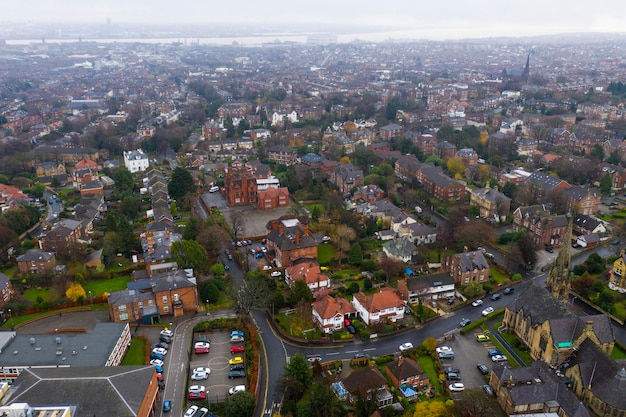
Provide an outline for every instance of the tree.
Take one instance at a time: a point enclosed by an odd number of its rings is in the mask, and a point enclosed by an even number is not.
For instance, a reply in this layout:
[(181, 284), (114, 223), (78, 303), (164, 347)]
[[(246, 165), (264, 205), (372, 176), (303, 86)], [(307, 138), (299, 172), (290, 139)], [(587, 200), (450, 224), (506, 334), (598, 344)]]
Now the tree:
[(335, 417), (339, 416), (340, 412), (338, 400), (332, 389), (328, 385), (320, 383), (314, 383), (312, 390), (310, 406), (314, 417)]
[(239, 240), (240, 237), (244, 235), (245, 231), (245, 221), (242, 210), (238, 210), (240, 211), (235, 211), (230, 213), (231, 226), (234, 236), (234, 240)]
[(206, 250), (196, 241), (184, 240), (172, 243), (171, 250), (172, 259), (177, 263), (180, 268), (191, 268), (197, 271), (204, 272), (208, 272), (208, 262)]
[(502, 189), (502, 193), (506, 196), (510, 198), (513, 198), (518, 188), (517, 184), (516, 184), (512, 182), (507, 182)]
[(447, 168), (451, 173), (457, 179), (461, 178), (463, 173), (465, 169), (465, 164), (462, 158), (457, 156), (453, 156), (447, 160), (446, 164)]
[(246, 274), (243, 282), (234, 296), (236, 300), (238, 309), (242, 314), (248, 314), (253, 309), (264, 309), (271, 305), (273, 297), (273, 291), (276, 285), (267, 274), (257, 271), (251, 271)]
[(427, 351), (432, 353), (436, 351), (435, 350), (437, 345), (437, 340), (433, 337), (429, 337), (424, 340), (422, 344)]
[(292, 307), (294, 307), (303, 300), (309, 303), (312, 301), (312, 295), (311, 291), (305, 281), (299, 279), (294, 281), (293, 285), (290, 290), (287, 301)]
[[(356, 240), (356, 232), (351, 228), (343, 224), (338, 226), (333, 240), (336, 242), (337, 246), (340, 251), (342, 255), (346, 253), (350, 250), (352, 241)], [(341, 261), (341, 254), (340, 259)]]
[(601, 178), (599, 187), (601, 192), (606, 195), (610, 194), (612, 187), (612, 179), (611, 174), (607, 173)]
[(290, 359), (290, 360), (285, 366), (285, 376), (293, 378), (296, 380), (304, 387), (308, 387), (312, 380), (312, 370), (307, 359), (303, 355), (299, 353), (295, 353)]
[(485, 164), (481, 165), (479, 165), (477, 169), (477, 174), (476, 174), (479, 181), (484, 183), (485, 182), (489, 180), (492, 176), (492, 171), (490, 166)]
[(414, 417), (446, 417), (451, 416), (447, 408), (443, 402), (437, 401), (422, 401), (415, 404)]
[(196, 240), (198, 236), (201, 227), (200, 222), (196, 217), (189, 217), (185, 223), (185, 227), (182, 234), (183, 239), (188, 240)]
[(465, 390), (462, 394), (460, 399), (454, 401), (454, 407), (457, 415), (461, 416), (484, 417), (490, 417), (500, 414), (500, 407), (494, 398), (486, 394), (483, 390), (477, 388), (473, 389)]
[(380, 268), (385, 274), (387, 282), (391, 278), (397, 276), (401, 274), (405, 267), (404, 263), (400, 260), (394, 258), (388, 257), (381, 257), (379, 260)]
[(601, 161), (605, 158), (603, 157), (605, 156), (603, 146), (597, 143), (596, 143), (589, 154), (590, 157), (597, 160)]
[(212, 273), (215, 275), (220, 276), (225, 274), (225, 269), (224, 265), (220, 263), (215, 263), (211, 268)]
[(80, 300), (84, 300), (86, 296), (86, 294), (85, 290), (81, 284), (79, 283), (74, 283), (68, 287), (65, 293), (66, 297), (71, 301), (73, 302), (77, 302)]
[(348, 258), (348, 262), (353, 265), (357, 265), (357, 266), (361, 264), (363, 260), (363, 252), (359, 243), (355, 242), (350, 249), (349, 255)]
[(171, 198), (177, 200), (182, 200), (185, 195), (195, 192), (195, 187), (194, 183), (193, 178), (190, 173), (186, 168), (178, 167), (173, 170), (172, 177), (168, 184), (168, 192)]
[(231, 396), (227, 401), (224, 411), (226, 417), (252, 417), (254, 413), (255, 405), (256, 401), (254, 396), (250, 392), (246, 391), (240, 391)]
[(619, 165), (621, 162), (621, 157), (618, 150), (614, 149), (616, 150), (611, 151), (610, 155), (607, 159), (607, 163), (609, 163), (615, 165)]
[(483, 245), (489, 244), (495, 241), (495, 234), (494, 229), (487, 224), (481, 221), (471, 221), (469, 222), (465, 222), (456, 228), (454, 234), (454, 238), (460, 249), (464, 247), (473, 248)]
[(115, 171), (114, 176), (113, 174), (113, 179), (115, 183), (115, 187), (121, 195), (126, 192), (132, 192), (134, 188), (135, 183), (132, 175), (129, 170), (124, 167), (121, 167)]
[(530, 267), (534, 266), (537, 260), (537, 256), (532, 236), (528, 233), (524, 233), (519, 239), (517, 243), (523, 259), (525, 265)]
[(218, 301), (220, 294), (220, 292), (213, 280), (210, 280), (205, 282), (202, 286), (201, 291), (201, 295), (202, 299), (207, 301), (211, 303), (214, 303)]

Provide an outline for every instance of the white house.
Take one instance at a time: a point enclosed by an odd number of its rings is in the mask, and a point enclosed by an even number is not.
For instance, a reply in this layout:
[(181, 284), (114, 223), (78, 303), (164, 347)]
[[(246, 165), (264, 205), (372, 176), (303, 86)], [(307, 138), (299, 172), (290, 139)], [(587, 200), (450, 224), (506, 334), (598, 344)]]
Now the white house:
[(312, 312), (313, 320), (318, 327), (325, 333), (331, 333), (335, 331), (339, 331), (343, 329), (345, 324), (344, 319), (356, 315), (356, 310), (346, 299), (339, 297), (335, 298), (329, 295), (324, 295), (314, 302), (312, 304)]
[(399, 216), (393, 217), (391, 221), (390, 229), (392, 230), (396, 233), (398, 233), (401, 227), (404, 227), (417, 223), (417, 220), (410, 216), (405, 213), (403, 213)]
[(149, 161), (148, 157), (143, 150), (135, 150), (131, 151), (124, 151), (124, 163), (126, 168), (132, 173), (144, 171), (149, 168)]
[(442, 299), (455, 295), (455, 284), (454, 280), (450, 274), (446, 272), (439, 273), (425, 276), (412, 276), (406, 279), (402, 279), (397, 281), (398, 290), (404, 300), (409, 303), (413, 304), (418, 303), (420, 299), (423, 301), (429, 300)]
[(310, 261), (304, 261), (292, 266), (285, 268), (285, 283), (291, 287), (296, 280), (303, 280), (313, 293), (317, 291), (330, 288), (330, 278), (321, 272), (320, 267), (316, 262)]
[(400, 295), (393, 288), (383, 287), (377, 292), (371, 295), (367, 295), (362, 292), (354, 294), (352, 304), (356, 310), (360, 318), (368, 325), (388, 321), (395, 322), (404, 318), (405, 304)]

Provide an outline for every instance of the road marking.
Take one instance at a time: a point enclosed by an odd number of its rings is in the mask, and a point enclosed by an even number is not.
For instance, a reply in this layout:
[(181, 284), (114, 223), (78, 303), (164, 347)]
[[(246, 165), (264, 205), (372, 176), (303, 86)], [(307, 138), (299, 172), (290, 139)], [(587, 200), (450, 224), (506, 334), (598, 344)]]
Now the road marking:
[(377, 349), (375, 348), (370, 348), (366, 349), (363, 349), (363, 351), (373, 351)]
[(338, 355), (341, 353), (339, 352), (334, 352), (330, 353), (326, 353), (326, 355), (330, 356), (331, 355)]
[(356, 353), (359, 351), (355, 350), (353, 351), (347, 351), (344, 353)]

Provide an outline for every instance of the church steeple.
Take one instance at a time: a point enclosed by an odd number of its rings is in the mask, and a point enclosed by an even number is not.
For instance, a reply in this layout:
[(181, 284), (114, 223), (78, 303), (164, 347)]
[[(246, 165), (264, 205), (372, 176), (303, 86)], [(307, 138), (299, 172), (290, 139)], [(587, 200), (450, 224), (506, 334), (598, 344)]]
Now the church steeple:
[(546, 282), (546, 286), (550, 288), (554, 297), (567, 304), (571, 281), (570, 272), (571, 259), (570, 248), (572, 233), (573, 221), (573, 217), (569, 212), (566, 216), (568, 221), (567, 227), (563, 242), (555, 261), (550, 269)]
[(521, 77), (523, 81), (528, 82), (530, 74), (529, 66), (530, 52), (529, 52), (527, 56), (527, 59), (525, 67)]

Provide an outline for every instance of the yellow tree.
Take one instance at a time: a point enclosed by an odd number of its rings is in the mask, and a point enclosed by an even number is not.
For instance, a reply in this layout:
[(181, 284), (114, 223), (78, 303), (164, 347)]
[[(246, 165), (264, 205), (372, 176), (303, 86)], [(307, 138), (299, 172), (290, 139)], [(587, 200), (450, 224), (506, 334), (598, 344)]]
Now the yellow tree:
[(68, 299), (73, 302), (77, 302), (81, 299), (85, 299), (86, 295), (85, 289), (83, 288), (81, 284), (77, 283), (74, 283), (68, 287), (65, 294)]
[(349, 164), (351, 162), (349, 157), (345, 156), (341, 158), (339, 162), (341, 164)]
[(477, 169), (477, 177), (480, 182), (485, 182), (489, 180), (492, 176), (492, 171), (489, 165), (479, 165)]
[(489, 136), (487, 131), (486, 130), (482, 130), (480, 133), (479, 142), (483, 145), (485, 145), (487, 143)]
[(436, 339), (433, 337), (428, 337), (430, 338), (426, 338), (422, 344), (429, 352), (435, 352), (436, 347), (437, 343)]
[(445, 404), (439, 401), (423, 401), (416, 404), (415, 407), (414, 417), (447, 417), (452, 415), (448, 409)]
[(454, 176), (454, 177), (458, 179), (462, 177), (462, 174), (465, 169), (465, 164), (462, 158), (461, 158), (457, 156), (454, 156), (448, 159), (446, 164), (448, 169)]

